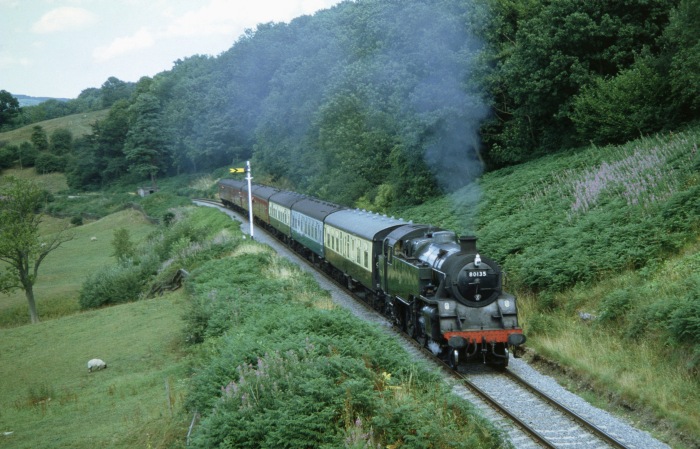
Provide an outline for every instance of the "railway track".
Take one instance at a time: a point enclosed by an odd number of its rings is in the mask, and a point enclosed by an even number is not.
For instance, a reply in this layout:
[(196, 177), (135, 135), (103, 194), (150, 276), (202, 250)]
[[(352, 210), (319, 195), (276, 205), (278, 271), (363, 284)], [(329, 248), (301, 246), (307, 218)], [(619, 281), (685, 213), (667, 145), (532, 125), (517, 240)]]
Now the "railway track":
[[(624, 439), (612, 434), (600, 425), (596, 426), (584, 417), (531, 384), (511, 370), (498, 371), (483, 365), (476, 364), (458, 372), (448, 367), (445, 362), (397, 328), (392, 326), (393, 332), (401, 336), (406, 343), (425, 358), (437, 363), (446, 374), (454, 379), (456, 387), (462, 386), (472, 394), (471, 400), (475, 398), (494, 413), (502, 418), (496, 420), (505, 427), (516, 449), (540, 448), (595, 449), (615, 448), (620, 449), (640, 449), (646, 446), (625, 443)], [(321, 277), (331, 284), (339, 288), (349, 295), (369, 314), (377, 315), (386, 323), (386, 319), (364, 302), (356, 293), (348, 290), (344, 285), (318, 269), (314, 264), (292, 251), (289, 247), (261, 229), (256, 234), (256, 240), (269, 244), (277, 250), (283, 249), (314, 272), (317, 278)], [(228, 210), (218, 201), (197, 199), (196, 202)], [(239, 221), (248, 222), (244, 218), (237, 214)]]
[(629, 447), (614, 436), (596, 426), (580, 415), (532, 385), (510, 370), (499, 372), (483, 367), (473, 367), (473, 372), (457, 374), (464, 385), (504, 415), (541, 447), (552, 448), (601, 448), (629, 449)]

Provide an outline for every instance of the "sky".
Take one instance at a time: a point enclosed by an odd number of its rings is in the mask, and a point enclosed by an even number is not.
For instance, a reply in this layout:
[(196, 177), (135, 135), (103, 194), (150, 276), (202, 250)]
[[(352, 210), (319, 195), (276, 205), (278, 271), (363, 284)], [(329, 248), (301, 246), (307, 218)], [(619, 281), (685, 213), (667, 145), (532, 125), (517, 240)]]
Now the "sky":
[(337, 4), (341, 0), (0, 0), (0, 88), (13, 94), (39, 97), (76, 98), (83, 89), (99, 88), (111, 75), (123, 81), (137, 81), (143, 76), (151, 76), (171, 68), (176, 60), (195, 55), (216, 56), (229, 49), (247, 29), (255, 29), (258, 23), (287, 22), (302, 15), (309, 15)]

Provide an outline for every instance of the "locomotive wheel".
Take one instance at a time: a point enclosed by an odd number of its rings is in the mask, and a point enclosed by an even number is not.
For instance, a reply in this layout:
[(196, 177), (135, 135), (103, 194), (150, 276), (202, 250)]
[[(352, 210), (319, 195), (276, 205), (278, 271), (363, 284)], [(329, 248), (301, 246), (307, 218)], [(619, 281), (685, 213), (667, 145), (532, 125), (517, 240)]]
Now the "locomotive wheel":
[(405, 330), (408, 335), (412, 338), (416, 338), (416, 328), (410, 308), (406, 308), (405, 311)]
[(449, 352), (448, 357), (448, 364), (451, 368), (456, 370), (459, 364), (459, 353), (457, 349), (454, 349)]

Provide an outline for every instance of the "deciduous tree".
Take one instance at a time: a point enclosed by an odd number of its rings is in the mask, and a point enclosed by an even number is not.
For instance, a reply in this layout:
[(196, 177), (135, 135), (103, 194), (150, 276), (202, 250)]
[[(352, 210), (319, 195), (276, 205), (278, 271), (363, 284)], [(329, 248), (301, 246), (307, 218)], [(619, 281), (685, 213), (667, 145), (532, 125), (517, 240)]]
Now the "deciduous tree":
[(157, 97), (147, 93), (139, 96), (131, 108), (134, 118), (129, 128), (124, 146), (124, 153), (129, 166), (129, 171), (140, 176), (149, 176), (154, 187), (156, 186), (156, 176), (160, 169), (167, 166), (165, 158), (165, 143), (160, 116), (160, 103)]
[(43, 151), (47, 151), (49, 148), (49, 143), (47, 134), (41, 125), (36, 125), (32, 127), (31, 142), (36, 150), (40, 152)]
[(18, 100), (9, 92), (5, 90), (0, 90), (0, 127), (11, 122), (21, 111)]
[(31, 323), (37, 323), (39, 319), (36, 306), (33, 288), (36, 282), (40, 265), (48, 254), (60, 247), (65, 242), (70, 240), (74, 237), (66, 232), (66, 228), (49, 236), (41, 236), (39, 229), (43, 214), (39, 211), (45, 194), (33, 182), (13, 177), (5, 177), (0, 185), (0, 260), (3, 270), (0, 274), (0, 292), (9, 293), (17, 289), (23, 289), (28, 302)]

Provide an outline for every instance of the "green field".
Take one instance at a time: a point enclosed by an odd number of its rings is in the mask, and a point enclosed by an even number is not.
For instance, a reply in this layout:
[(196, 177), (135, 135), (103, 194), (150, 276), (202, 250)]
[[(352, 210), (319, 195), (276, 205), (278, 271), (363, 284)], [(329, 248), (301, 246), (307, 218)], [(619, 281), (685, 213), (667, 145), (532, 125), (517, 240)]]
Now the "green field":
[[(181, 350), (183, 321), (187, 300), (181, 291), (148, 300), (89, 311), (80, 311), (78, 299), (84, 280), (101, 268), (115, 263), (112, 244), (114, 229), (127, 228), (134, 243), (139, 246), (155, 228), (138, 210), (125, 209), (108, 216), (68, 230), (74, 237), (49, 255), (41, 265), (35, 291), (40, 324), (29, 325), (27, 302), (21, 290), (0, 298), (0, 392), (0, 446), (13, 448), (164, 447), (176, 440), (181, 441), (185, 432), (182, 411), (186, 367)], [(23, 170), (23, 175), (34, 179), (48, 190), (58, 194), (66, 183), (61, 175), (32, 176), (31, 170)], [(44, 216), (41, 233), (48, 236), (65, 227), (69, 220)], [(101, 358), (108, 363), (108, 370), (88, 374), (86, 364), (90, 358)]]
[[(0, 376), (3, 380), (0, 386), (0, 447), (17, 449), (56, 448), (108, 448), (161, 447), (176, 438), (181, 440), (186, 431), (185, 419), (181, 414), (186, 372), (184, 360), (179, 350), (186, 299), (180, 292), (166, 296), (45, 321), (38, 324), (0, 330)], [(90, 358), (101, 358), (109, 365), (106, 370), (88, 373), (86, 364)], [(4, 437), (1, 432), (13, 432)]]
[[(114, 262), (112, 245), (113, 231), (121, 227), (129, 229), (133, 239), (140, 243), (154, 227), (137, 211), (128, 209), (99, 220), (77, 227), (70, 228), (68, 232), (74, 236), (73, 240), (64, 243), (60, 248), (49, 254), (40, 267), (38, 278), (34, 289), (40, 319), (49, 319), (66, 315), (78, 311), (78, 293), (83, 282), (87, 277), (101, 267)], [(16, 291), (10, 295), (3, 295), (0, 301), (0, 327), (16, 326), (26, 324), (28, 319), (28, 305), (23, 291)], [(48, 234), (56, 232), (67, 223), (67, 219), (57, 219), (45, 216), (43, 230)]]

